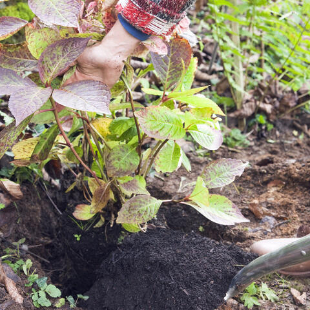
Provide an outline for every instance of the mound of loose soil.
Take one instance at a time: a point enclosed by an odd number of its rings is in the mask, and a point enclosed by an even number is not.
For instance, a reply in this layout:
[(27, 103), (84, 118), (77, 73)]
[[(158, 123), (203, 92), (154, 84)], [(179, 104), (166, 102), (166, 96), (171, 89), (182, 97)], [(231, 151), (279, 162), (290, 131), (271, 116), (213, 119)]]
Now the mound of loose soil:
[(223, 299), (231, 280), (240, 268), (255, 258), (252, 254), (246, 253), (235, 246), (227, 246), (193, 233), (187, 234), (180, 232), (163, 229), (157, 229), (142, 233), (135, 234), (126, 238), (118, 250), (112, 253), (103, 263), (100, 270), (100, 278), (86, 295), (91, 296), (85, 306), (90, 310), (144, 310), (148, 309), (157, 310), (187, 310), (196, 309), (213, 310), (223, 303)]

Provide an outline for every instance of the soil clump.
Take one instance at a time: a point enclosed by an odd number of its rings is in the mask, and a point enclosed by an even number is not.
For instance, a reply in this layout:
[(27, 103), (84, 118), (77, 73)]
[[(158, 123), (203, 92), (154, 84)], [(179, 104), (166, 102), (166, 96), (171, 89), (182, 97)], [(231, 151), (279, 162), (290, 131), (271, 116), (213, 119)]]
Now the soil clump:
[(145, 310), (149, 309), (156, 310), (171, 310), (200, 310), (213, 310), (223, 303), (223, 299), (231, 280), (241, 267), (253, 260), (256, 256), (252, 254), (246, 253), (236, 246), (227, 246), (194, 233), (187, 234), (166, 229), (154, 229), (144, 233), (140, 233), (127, 237), (117, 251), (113, 252), (102, 264), (100, 270), (100, 278), (86, 295), (91, 296), (85, 306), (90, 310)]

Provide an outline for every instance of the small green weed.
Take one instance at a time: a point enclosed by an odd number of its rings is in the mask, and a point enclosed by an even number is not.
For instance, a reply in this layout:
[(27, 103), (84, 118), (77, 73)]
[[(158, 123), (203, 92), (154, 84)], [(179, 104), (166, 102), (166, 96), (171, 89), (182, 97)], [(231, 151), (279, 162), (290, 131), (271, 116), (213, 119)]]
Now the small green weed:
[(89, 299), (89, 296), (86, 296), (81, 294), (77, 294), (77, 299), (74, 299), (71, 295), (66, 297), (66, 298), (70, 305), (70, 308), (76, 308), (78, 300), (81, 299), (85, 301)]
[(229, 147), (232, 148), (236, 147), (240, 147), (244, 148), (249, 146), (250, 144), (250, 143), (247, 139), (246, 135), (242, 134), (242, 133), (239, 128), (234, 128), (231, 130), (227, 133), (226, 132), (223, 139), (223, 143)]
[(268, 132), (274, 128), (274, 125), (268, 121), (265, 115), (261, 114), (256, 114), (254, 120), (253, 118), (250, 122), (249, 120), (249, 126), (251, 127), (256, 124), (261, 125), (259, 126), (264, 126)]
[(241, 296), (241, 300), (248, 309), (252, 309), (254, 305), (260, 306), (259, 298), (261, 300), (268, 300), (274, 302), (279, 300), (279, 299), (273, 290), (269, 288), (267, 284), (263, 282), (262, 282), (261, 286), (257, 286), (254, 282), (246, 288), (246, 292)]
[(53, 298), (57, 298), (61, 296), (61, 292), (55, 285), (51, 284), (47, 284), (47, 277), (43, 277), (36, 280), (35, 282), (38, 286), (38, 289), (32, 288), (32, 294), (31, 296), (34, 306), (38, 308), (43, 307), (48, 307), (52, 305), (51, 301), (49, 297)]
[(78, 241), (82, 240), (81, 239), (81, 235), (79, 234), (74, 234), (75, 239)]

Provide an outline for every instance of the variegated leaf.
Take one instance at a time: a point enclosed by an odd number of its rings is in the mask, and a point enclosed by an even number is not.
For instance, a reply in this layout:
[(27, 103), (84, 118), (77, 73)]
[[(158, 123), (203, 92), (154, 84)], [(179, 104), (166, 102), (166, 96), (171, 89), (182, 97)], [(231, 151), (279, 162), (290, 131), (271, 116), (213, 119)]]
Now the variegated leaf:
[(107, 114), (111, 114), (109, 107), (110, 97), (110, 93), (106, 85), (98, 81), (88, 80), (77, 82), (67, 85), (62, 88), (54, 90), (53, 95), (54, 100), (63, 105), (67, 107), (79, 110), (91, 112), (95, 112)]
[(183, 123), (180, 117), (175, 113), (166, 107), (156, 106), (152, 106), (140, 110), (140, 111), (135, 113), (143, 130), (149, 137), (160, 139), (171, 139), (175, 140), (183, 138), (185, 134), (185, 130), (183, 127)]
[(16, 120), (17, 126), (21, 122), (27, 117), (32, 114), (39, 109), (42, 105), (46, 103), (52, 93), (52, 88), (43, 88), (36, 86), (30, 87), (26, 87), (22, 88), (17, 92), (13, 92), (9, 100), (9, 108), (11, 112), (14, 116)]
[(28, 78), (23, 78), (20, 76), (15, 72), (11, 70), (3, 68), (0, 68), (0, 95), (10, 95), (15, 92), (18, 92), (22, 89), (26, 87), (36, 87), (36, 85), (33, 81)]
[(78, 27), (78, 21), (81, 4), (80, 0), (60, 0), (62, 1), (54, 0), (29, 0), (28, 3), (30, 8), (45, 24), (49, 25), (53, 24), (68, 27)]
[(39, 69), (40, 77), (43, 83), (49, 85), (55, 77), (65, 72), (68, 68), (79, 56), (83, 52), (87, 46), (88, 42), (90, 38), (71, 38), (60, 40), (48, 46), (41, 55), (39, 61)]
[(38, 61), (31, 55), (26, 44), (22, 43), (23, 44), (0, 44), (0, 67), (4, 68), (11, 69), (17, 72), (29, 71), (33, 71), (37, 70), (38, 65)]
[(3, 40), (11, 36), (17, 32), (25, 26), (28, 22), (25, 20), (14, 17), (7, 16), (3, 16), (1, 17), (0, 18), (0, 40)]
[(171, 88), (179, 81), (182, 76), (184, 71), (188, 68), (191, 60), (192, 50), (190, 45), (186, 39), (176, 38), (167, 43), (168, 48), (168, 52), (166, 56), (163, 56), (155, 53), (151, 53), (152, 61), (155, 69), (163, 84), (165, 89), (167, 90)]
[(145, 223), (155, 217), (162, 203), (162, 201), (154, 198), (148, 195), (139, 195), (128, 200), (122, 207), (118, 214), (117, 223), (136, 224), (140, 224)]
[(208, 188), (216, 188), (223, 187), (233, 182), (236, 176), (241, 176), (244, 170), (248, 165), (248, 162), (244, 163), (240, 160), (232, 159), (220, 159), (210, 163), (204, 170), (201, 176), (204, 180)]

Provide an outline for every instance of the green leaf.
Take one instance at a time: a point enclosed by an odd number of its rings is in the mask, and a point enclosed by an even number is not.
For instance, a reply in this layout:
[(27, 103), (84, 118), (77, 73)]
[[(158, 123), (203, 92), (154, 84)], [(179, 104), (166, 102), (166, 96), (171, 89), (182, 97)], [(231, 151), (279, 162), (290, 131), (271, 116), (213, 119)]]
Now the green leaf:
[(47, 299), (46, 294), (45, 292), (41, 290), (40, 292), (39, 290), (39, 297), (37, 301), (39, 305), (43, 307), (47, 307), (51, 306), (51, 302)]
[(220, 159), (210, 163), (209, 165), (205, 167), (201, 175), (204, 180), (206, 185), (209, 189), (222, 187), (231, 183), (234, 181), (236, 176), (241, 176), (244, 170), (248, 165), (248, 162), (244, 163), (240, 160), (230, 159)]
[(209, 149), (210, 150), (216, 150), (222, 145), (223, 141), (223, 137), (221, 131), (213, 128), (206, 124), (196, 124), (198, 125), (193, 125), (189, 127), (188, 131), (195, 141), (205, 148)]
[(37, 59), (39, 59), (42, 53), (49, 45), (54, 43), (57, 41), (62, 39), (62, 38), (57, 30), (50, 28), (46, 28), (34, 29), (31, 27), (27, 26), (25, 31), (26, 35), (26, 39), (28, 48), (31, 54)]
[(49, 284), (46, 288), (45, 290), (48, 295), (54, 298), (57, 298), (61, 296), (61, 292), (55, 285)]
[(122, 207), (118, 214), (117, 223), (136, 224), (140, 224), (145, 223), (155, 217), (162, 203), (162, 201), (156, 199), (148, 195), (139, 195), (126, 201), (126, 202)]
[[(111, 112), (114, 112), (118, 110), (131, 109), (132, 109), (131, 103), (129, 102), (122, 103), (112, 102), (114, 103), (110, 103), (109, 108)], [(145, 107), (141, 104), (137, 102), (134, 102), (134, 107), (137, 108), (143, 108)], [(111, 96), (113, 97), (113, 93)]]
[(147, 94), (152, 95), (158, 96), (162, 96), (164, 92), (163, 91), (147, 88), (142, 88), (142, 91)]
[(50, 85), (53, 79), (59, 75), (65, 72), (68, 68), (78, 57), (86, 48), (89, 40), (89, 38), (71, 38), (60, 40), (48, 46), (41, 55), (39, 59), (39, 71), (40, 77), (43, 83)]
[(160, 78), (164, 86), (164, 89), (167, 90), (173, 87), (179, 80), (183, 74), (183, 70), (187, 70), (189, 66), (191, 58), (192, 52), (191, 46), (186, 39), (176, 38), (167, 43), (168, 51), (167, 55), (163, 56), (156, 53), (151, 52), (152, 62), (154, 65), (155, 70)]
[(198, 206), (202, 207), (209, 206), (209, 192), (204, 183), (203, 179), (200, 177), (198, 177), (196, 183), (195, 187), (193, 191), (189, 197), (190, 200), (195, 202)]
[(181, 149), (179, 145), (173, 141), (169, 140), (166, 144), (161, 150), (157, 156), (156, 155), (155, 164), (155, 170), (158, 172), (162, 172), (164, 173), (169, 172), (173, 172), (178, 169), (181, 163), (180, 158), (181, 160)]
[(249, 220), (243, 217), (239, 209), (227, 198), (223, 196), (219, 195), (209, 195), (209, 206), (203, 205), (201, 203), (191, 202), (181, 202), (187, 204), (191, 206), (207, 218), (212, 221), (219, 224), (226, 225), (233, 225), (237, 223), (245, 222), (249, 222)]
[(273, 290), (269, 288), (267, 284), (263, 282), (262, 283), (260, 289), (260, 295), (264, 300), (265, 298), (265, 297), (270, 301), (275, 302), (279, 300), (279, 298)]
[(193, 57), (187, 70), (186, 71), (184, 76), (182, 80), (176, 90), (179, 91), (181, 91), (190, 90), (192, 86), (195, 76), (195, 73), (197, 69), (198, 65), (198, 58), (194, 57)]
[(248, 293), (245, 293), (239, 298), (243, 301), (244, 305), (245, 306), (250, 309), (252, 309), (254, 305), (260, 306), (260, 304), (257, 297), (256, 296), (252, 296), (252, 295)]
[(128, 176), (121, 178), (118, 179), (119, 185), (120, 188), (125, 195), (129, 196), (133, 194), (140, 194), (149, 195), (149, 193), (146, 189), (146, 182), (143, 176), (137, 176), (133, 177)]
[(134, 147), (127, 145), (120, 145), (113, 148), (107, 156), (106, 165), (107, 172), (109, 177), (119, 177), (128, 175), (136, 170), (139, 164), (139, 156), (137, 152)]
[(223, 117), (225, 114), (223, 112), (216, 103), (202, 95), (194, 95), (190, 96), (179, 96), (178, 95), (177, 100), (183, 103), (189, 104), (191, 106), (195, 108), (211, 108), (214, 114), (222, 115)]
[(43, 278), (39, 278), (36, 282), (38, 286), (41, 290), (44, 290), (47, 286), (47, 282), (48, 278), (46, 277), (41, 277)]
[(247, 292), (252, 295), (256, 295), (257, 293), (257, 288), (254, 282), (252, 282), (246, 289)]
[(7, 16), (3, 16), (1, 17), (0, 18), (0, 40), (3, 40), (11, 36), (16, 33), (25, 26), (28, 22), (25, 20), (14, 17)]
[(54, 0), (29, 0), (28, 4), (30, 8), (45, 24), (50, 25), (58, 25), (68, 27), (78, 27), (78, 21), (80, 10), (80, 5), (81, 7), (80, 1), (72, 0), (60, 0), (62, 1)]
[(1, 203), (0, 204), (0, 210), (4, 209), (5, 208), (5, 204)]
[(16, 127), (14, 122), (4, 128), (0, 133), (0, 159), (2, 158), (5, 153), (14, 143), (20, 134), (27, 126), (31, 120), (32, 116), (29, 116)]
[(109, 131), (110, 131), (112, 136), (116, 136), (116, 138), (120, 138), (126, 131), (135, 126), (135, 122), (133, 118), (123, 117), (119, 117), (115, 119), (114, 119), (109, 126)]
[(175, 140), (183, 138), (185, 134), (185, 130), (183, 127), (183, 123), (181, 118), (175, 113), (166, 107), (157, 106), (153, 106), (142, 109), (138, 112), (135, 113), (143, 130), (147, 135), (153, 138), (162, 139), (171, 139)]
[(55, 140), (59, 132), (59, 129), (57, 124), (55, 124), (55, 125), (46, 130), (43, 134), (40, 135), (40, 139), (38, 143), (37, 143), (33, 152), (30, 158), (36, 161), (42, 161), (48, 158), (50, 151), (52, 148)]
[(56, 308), (60, 308), (65, 305), (65, 298), (61, 298), (57, 300), (54, 304), (54, 305)]
[(171, 92), (167, 97), (169, 98), (178, 100), (179, 97), (183, 97), (192, 96), (208, 88), (208, 86), (203, 86), (205, 87), (194, 88), (192, 89), (179, 92)]
[(182, 163), (185, 168), (188, 172), (191, 172), (191, 164), (189, 159), (183, 150), (181, 148), (181, 157)]
[(95, 213), (92, 213), (92, 206), (90, 205), (81, 204), (75, 207), (75, 212), (74, 210), (73, 215), (76, 219), (81, 220), (88, 220), (94, 217)]
[[(64, 161), (67, 163), (72, 163), (79, 164), (80, 162), (77, 158), (73, 152), (70, 148), (67, 148), (64, 154), (65, 155), (65, 159)], [(74, 149), (79, 156), (82, 157), (83, 155), (83, 151), (82, 147), (78, 146), (74, 146)], [(62, 159), (60, 155), (59, 156), (63, 161), (63, 157)]]
[(129, 224), (123, 223), (122, 226), (126, 231), (133, 233), (140, 232), (141, 230), (138, 224)]

